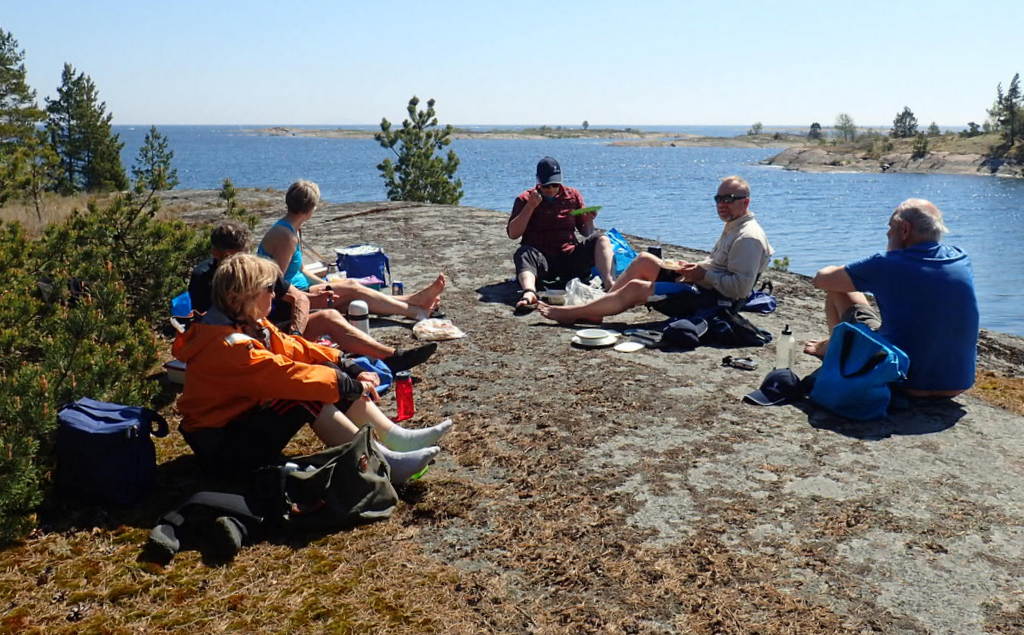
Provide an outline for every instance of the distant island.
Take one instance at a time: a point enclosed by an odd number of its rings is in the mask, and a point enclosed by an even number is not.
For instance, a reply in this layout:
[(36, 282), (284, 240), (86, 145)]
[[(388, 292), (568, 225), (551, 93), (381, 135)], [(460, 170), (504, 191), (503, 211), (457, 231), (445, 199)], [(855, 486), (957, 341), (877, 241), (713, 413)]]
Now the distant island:
[(792, 170), (825, 172), (829, 171), (915, 173), (934, 173), (1002, 176), (1024, 178), (1024, 164), (1011, 158), (994, 154), (992, 150), (999, 142), (999, 135), (989, 134), (966, 137), (955, 134), (945, 134), (926, 137), (927, 148), (915, 147), (916, 138), (896, 139), (877, 134), (863, 137), (852, 143), (821, 140), (790, 147), (761, 163)]
[[(868, 130), (851, 142), (823, 138), (811, 141), (806, 134), (780, 131), (755, 134), (750, 133), (727, 137), (707, 136), (630, 128), (610, 128), (542, 126), (515, 129), (474, 130), (454, 127), (452, 137), (458, 139), (527, 140), (588, 138), (609, 140), (607, 145), (627, 147), (714, 147), (737, 148), (784, 148), (781, 152), (764, 160), (762, 164), (802, 171), (892, 172), (970, 174), (1024, 177), (1024, 163), (993, 155), (991, 149), (1000, 141), (997, 134), (988, 134), (966, 137), (951, 132), (927, 137), (927, 149), (915, 148), (916, 138), (895, 139), (875, 130)], [(251, 134), (264, 135), (348, 139), (372, 139), (376, 130), (338, 128), (322, 129), (277, 126), (247, 130)]]
[[(731, 137), (704, 136), (663, 131), (643, 131), (633, 128), (610, 128), (547, 126), (512, 129), (475, 130), (454, 127), (452, 137), (458, 139), (491, 139), (500, 140), (523, 139), (613, 139), (609, 145), (622, 146), (674, 147), (681, 146), (752, 147), (784, 147), (806, 142), (805, 136), (791, 133), (781, 132), (754, 135), (748, 134)], [(320, 129), (278, 126), (244, 131), (260, 135), (328, 138), (372, 139), (376, 131), (370, 130), (337, 128)]]

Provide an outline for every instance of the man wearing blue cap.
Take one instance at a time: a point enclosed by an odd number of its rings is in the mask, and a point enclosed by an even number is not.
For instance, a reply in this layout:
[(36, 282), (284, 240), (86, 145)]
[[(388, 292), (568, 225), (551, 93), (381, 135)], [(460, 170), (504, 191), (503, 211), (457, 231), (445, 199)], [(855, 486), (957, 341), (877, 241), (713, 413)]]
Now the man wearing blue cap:
[(522, 314), (533, 310), (538, 304), (537, 281), (558, 278), (566, 280), (576, 276), (584, 280), (589, 279), (591, 269), (596, 266), (605, 290), (613, 285), (612, 271), (613, 249), (608, 238), (594, 227), (596, 212), (574, 215), (573, 211), (585, 208), (583, 198), (579, 191), (562, 183), (562, 173), (558, 162), (553, 157), (543, 157), (536, 166), (537, 185), (523, 192), (516, 198), (507, 226), (507, 234), (510, 239), (521, 239), (521, 245), (514, 255), (517, 278), (522, 292), (516, 307), (516, 314)]
[[(947, 231), (941, 211), (932, 203), (923, 199), (907, 199), (896, 208), (889, 220), (887, 251), (845, 266), (828, 266), (818, 271), (812, 281), (815, 286), (826, 291), (826, 317), (830, 333), (839, 322), (863, 323), (876, 330), (908, 355), (910, 364), (907, 381), (900, 387), (909, 395), (923, 397), (953, 397), (974, 384), (979, 324), (979, 316), (970, 261), (966, 253), (956, 247), (938, 242)], [(804, 351), (823, 358), (829, 345), (827, 340), (807, 342)], [(864, 292), (873, 294), (881, 315), (868, 303)]]

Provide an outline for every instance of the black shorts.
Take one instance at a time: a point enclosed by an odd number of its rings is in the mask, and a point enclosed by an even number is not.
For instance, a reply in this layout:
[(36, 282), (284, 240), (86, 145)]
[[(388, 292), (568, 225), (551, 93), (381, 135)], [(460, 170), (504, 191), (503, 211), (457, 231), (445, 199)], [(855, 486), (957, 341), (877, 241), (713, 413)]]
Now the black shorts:
[(275, 400), (265, 405), (252, 409), (230, 422), (224, 428), (204, 428), (188, 432), (182, 430), (183, 436), (196, 455), (204, 474), (213, 477), (243, 477), (256, 468), (281, 462), (283, 450), (302, 426), (314, 422), (324, 404), (317, 402), (286, 400)]
[(596, 231), (585, 239), (569, 254), (562, 254), (546, 255), (537, 248), (522, 244), (513, 256), (517, 276), (524, 271), (530, 271), (541, 281), (560, 279), (565, 282), (574, 277), (589, 280), (595, 260), (595, 250), (597, 242), (604, 234), (600, 231)]

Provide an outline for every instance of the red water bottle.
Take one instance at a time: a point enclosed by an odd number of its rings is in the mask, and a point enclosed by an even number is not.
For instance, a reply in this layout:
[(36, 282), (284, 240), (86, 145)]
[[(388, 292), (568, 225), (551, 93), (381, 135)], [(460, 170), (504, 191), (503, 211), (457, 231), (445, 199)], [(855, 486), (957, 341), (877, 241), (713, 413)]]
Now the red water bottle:
[(393, 421), (397, 422), (403, 421), (413, 417), (415, 413), (413, 394), (412, 376), (410, 371), (407, 370), (396, 373), (394, 382), (397, 407), (397, 414)]

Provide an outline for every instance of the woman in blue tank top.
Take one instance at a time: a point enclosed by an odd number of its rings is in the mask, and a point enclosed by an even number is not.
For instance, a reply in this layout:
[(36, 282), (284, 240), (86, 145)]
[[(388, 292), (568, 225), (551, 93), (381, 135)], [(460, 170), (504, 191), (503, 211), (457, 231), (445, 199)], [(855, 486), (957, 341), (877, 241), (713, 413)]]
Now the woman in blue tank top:
[(439, 306), (441, 293), (446, 285), (445, 275), (438, 275), (435, 281), (413, 294), (397, 296), (386, 295), (347, 279), (329, 283), (304, 271), (300, 236), (301, 226), (311, 218), (319, 202), (320, 194), (318, 186), (310, 181), (300, 180), (290, 186), (285, 197), (287, 213), (266, 232), (257, 250), (257, 255), (273, 260), (281, 269), (284, 280), (309, 295), (309, 309), (322, 309), (334, 306), (335, 301), (348, 302), (355, 299), (365, 300), (371, 313), (379, 315), (400, 315), (414, 319), (423, 319)]

